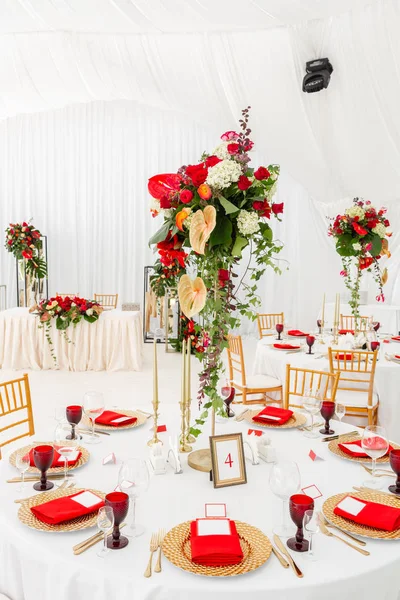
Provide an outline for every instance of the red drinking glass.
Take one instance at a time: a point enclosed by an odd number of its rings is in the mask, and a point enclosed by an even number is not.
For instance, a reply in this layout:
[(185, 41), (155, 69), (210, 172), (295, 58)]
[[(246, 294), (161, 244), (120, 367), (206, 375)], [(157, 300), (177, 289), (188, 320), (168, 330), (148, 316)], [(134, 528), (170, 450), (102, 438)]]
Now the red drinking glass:
[(314, 502), (312, 498), (306, 495), (300, 494), (291, 495), (289, 502), (289, 509), (292, 520), (297, 527), (297, 531), (295, 537), (287, 540), (287, 546), (291, 549), (297, 552), (308, 552), (309, 541), (304, 539), (303, 530), (303, 521), (304, 515), (307, 510), (314, 510)]
[(126, 518), (129, 507), (129, 497), (126, 493), (120, 492), (113, 492), (106, 495), (105, 500), (105, 505), (109, 506), (113, 509), (114, 517), (114, 526), (112, 535), (107, 538), (107, 547), (111, 549), (120, 549), (126, 547), (129, 542), (128, 538), (120, 534), (119, 524)]
[(379, 350), (380, 346), (380, 342), (376, 341), (370, 341), (371, 349), (373, 351)]
[(390, 451), (389, 455), (391, 468), (396, 473), (397, 477), (396, 484), (388, 487), (389, 491), (397, 495), (400, 495), (400, 452), (399, 448), (394, 450)]
[(83, 411), (82, 406), (76, 405), (71, 405), (66, 408), (66, 416), (67, 420), (71, 425), (71, 436), (67, 439), (77, 439), (77, 434), (76, 436), (75, 428), (80, 422), (82, 418), (82, 413)]
[(325, 428), (320, 430), (320, 433), (326, 435), (331, 435), (335, 433), (334, 430), (330, 429), (329, 422), (333, 416), (335, 412), (335, 403), (332, 401), (323, 401), (321, 404), (321, 408), (320, 412), (325, 421)]
[(34, 484), (33, 488), (38, 491), (44, 491), (52, 489), (54, 487), (54, 483), (47, 480), (46, 472), (51, 466), (53, 461), (54, 455), (54, 450), (53, 446), (47, 445), (40, 445), (33, 448), (33, 458), (35, 466), (41, 471), (41, 477), (40, 481)]
[(278, 338), (277, 338), (280, 342), (281, 338), (281, 333), (283, 332), (284, 326), (283, 324), (279, 323), (277, 323), (276, 326), (276, 330), (278, 334)]
[(224, 399), (225, 408), (226, 410), (226, 414), (228, 418), (236, 416), (235, 415), (235, 413), (230, 409), (230, 405), (233, 401), (235, 397), (235, 388), (227, 383), (225, 387), (224, 385), (221, 389), (221, 394)]
[(309, 347), (309, 349), (308, 354), (312, 354), (311, 349), (314, 344), (315, 340), (315, 337), (311, 335), (307, 335), (306, 338), (306, 342)]

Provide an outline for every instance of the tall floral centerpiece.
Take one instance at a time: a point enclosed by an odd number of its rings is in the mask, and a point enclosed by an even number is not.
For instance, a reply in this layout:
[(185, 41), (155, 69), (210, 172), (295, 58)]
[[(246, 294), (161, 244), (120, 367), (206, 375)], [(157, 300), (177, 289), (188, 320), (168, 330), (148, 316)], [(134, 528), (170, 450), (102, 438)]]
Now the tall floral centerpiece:
[(379, 292), (376, 298), (379, 302), (384, 300), (383, 286), (386, 282), (388, 277), (387, 269), (380, 270), (379, 260), (385, 255), (390, 257), (387, 238), (391, 236), (389, 229), (390, 224), (386, 216), (386, 208), (377, 209), (369, 202), (355, 197), (352, 206), (344, 211), (344, 215), (337, 215), (329, 227), (328, 234), (334, 238), (337, 252), (341, 257), (343, 268), (341, 274), (344, 278), (345, 284), (350, 293), (349, 304), (357, 324), (360, 314), (359, 310), (360, 302), (360, 287), (362, 274), (366, 271), (372, 273), (378, 287)]
[[(182, 311), (189, 322), (200, 312), (199, 325), (187, 327), (187, 335), (197, 356), (203, 362), (198, 399), (204, 408), (190, 433), (198, 435), (211, 407), (218, 412), (224, 403), (219, 393), (219, 383), (223, 369), (222, 352), (226, 346), (229, 332), (240, 324), (239, 314), (254, 320), (256, 316), (254, 310), (259, 304), (256, 284), (269, 266), (279, 272), (276, 255), (282, 250), (282, 244), (274, 240), (270, 222), (272, 217), (280, 220), (283, 204), (274, 203), (273, 198), (276, 191), (279, 172), (279, 165), (260, 166), (256, 169), (250, 167), (249, 151), (253, 148), (248, 123), (250, 106), (242, 111), (240, 132), (228, 131), (221, 136), (221, 143), (210, 153), (204, 153), (199, 164), (182, 166), (176, 173), (159, 175), (150, 178), (148, 188), (152, 198), (151, 211), (154, 217), (161, 213), (164, 220), (163, 225), (151, 239), (150, 244), (156, 245), (158, 257), (151, 283), (154, 292), (162, 297), (168, 287), (177, 288)], [(244, 274), (238, 283), (237, 268), (245, 248), (249, 250), (249, 260)], [(250, 274), (248, 282), (246, 274)]]

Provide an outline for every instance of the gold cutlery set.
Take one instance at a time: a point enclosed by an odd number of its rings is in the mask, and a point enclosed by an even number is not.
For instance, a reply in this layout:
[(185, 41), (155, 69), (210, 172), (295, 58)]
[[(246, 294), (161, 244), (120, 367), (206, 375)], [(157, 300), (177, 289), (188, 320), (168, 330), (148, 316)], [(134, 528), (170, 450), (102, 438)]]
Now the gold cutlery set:
[(158, 550), (158, 555), (156, 565), (154, 569), (154, 572), (158, 573), (162, 571), (161, 564), (161, 554), (162, 544), (164, 540), (166, 533), (165, 529), (160, 529), (157, 533), (153, 533), (150, 540), (150, 557), (146, 569), (144, 573), (144, 577), (148, 578), (152, 576), (152, 566), (153, 554)]
[[(97, 533), (83, 541), (73, 546), (73, 551), (74, 555), (79, 555), (98, 543), (104, 541), (104, 535), (103, 531), (98, 531)], [(125, 528), (126, 523), (122, 523), (119, 527), (120, 531), (124, 526)], [(110, 529), (107, 535), (109, 535), (112, 533), (112, 529)]]

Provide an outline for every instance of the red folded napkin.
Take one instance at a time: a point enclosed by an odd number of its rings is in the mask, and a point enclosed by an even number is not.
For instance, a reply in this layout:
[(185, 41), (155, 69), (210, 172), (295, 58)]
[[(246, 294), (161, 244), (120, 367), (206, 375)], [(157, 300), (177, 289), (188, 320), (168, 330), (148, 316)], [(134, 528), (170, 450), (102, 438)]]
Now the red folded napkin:
[(198, 564), (215, 567), (220, 566), (239, 564), (243, 558), (243, 553), (240, 544), (239, 538), (234, 521), (229, 521), (230, 529), (230, 535), (198, 535), (198, 520), (191, 522), (191, 539), (190, 537), (192, 561)]
[[(52, 464), (50, 468), (61, 467), (63, 467), (65, 463), (64, 457), (62, 456), (54, 449), (54, 456)], [(76, 457), (72, 460), (68, 460), (68, 464), (69, 466), (73, 466), (77, 463), (80, 458), (82, 454), (79, 450), (78, 453)], [(34, 467), (36, 466), (34, 462), (33, 455), (33, 448), (29, 451), (30, 466)]]
[(387, 531), (394, 531), (400, 527), (400, 509), (379, 503), (361, 500), (352, 496), (347, 496), (334, 508), (334, 513), (344, 518), (355, 522), (359, 524)]
[[(339, 443), (338, 446), (342, 451), (351, 456), (356, 457), (365, 458), (370, 458), (367, 453), (366, 454), (361, 446), (361, 440), (356, 440), (352, 442)], [(360, 447), (360, 451), (358, 452), (354, 451), (346, 446), (346, 444), (348, 445), (349, 444), (354, 445)], [(388, 452), (384, 455), (387, 455), (393, 448), (389, 444)]]
[[(99, 417), (95, 419), (95, 424), (106, 425), (116, 427), (124, 426), (135, 423), (138, 419), (135, 417), (131, 417), (113, 411), (105, 410)], [(112, 422), (118, 419), (122, 419), (118, 422)]]
[(294, 349), (298, 349), (301, 347), (289, 344), (283, 344), (277, 343), (272, 345), (274, 346), (272, 347), (279, 349), (288, 349), (286, 350)]
[(343, 353), (337, 353), (334, 358), (338, 360), (345, 360), (345, 356), (346, 358), (346, 360), (352, 360), (353, 354), (349, 353), (346, 353), (346, 355)]
[(255, 416), (252, 420), (256, 422), (264, 423), (268, 423), (272, 424), (281, 425), (285, 423), (290, 419), (293, 414), (293, 411), (271, 406), (269, 408), (268, 406)]
[[(78, 517), (98, 511), (104, 505), (104, 501), (99, 497), (91, 492), (84, 491), (76, 493), (71, 495), (49, 501), (37, 506), (31, 507), (31, 511), (40, 521), (53, 525), (69, 521)], [(80, 500), (82, 504), (75, 500), (78, 496), (81, 496)]]
[(338, 332), (339, 335), (347, 335), (345, 334), (349, 333), (354, 335), (354, 330), (348, 329), (340, 329)]
[(395, 336), (391, 338), (393, 341), (399, 342), (400, 340), (400, 336)]
[(291, 330), (287, 332), (287, 334), (293, 336), (304, 337), (308, 335), (308, 334), (303, 332), (299, 330)]

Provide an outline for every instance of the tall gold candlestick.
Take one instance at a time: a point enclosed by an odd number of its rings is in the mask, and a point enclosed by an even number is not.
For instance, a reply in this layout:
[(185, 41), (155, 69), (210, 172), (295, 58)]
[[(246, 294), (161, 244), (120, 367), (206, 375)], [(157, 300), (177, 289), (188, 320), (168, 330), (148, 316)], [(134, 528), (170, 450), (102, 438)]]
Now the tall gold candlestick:
[(182, 371), (181, 394), (181, 400), (180, 404), (181, 412), (181, 424), (180, 447), (180, 452), (190, 452), (193, 448), (186, 442), (187, 430), (187, 400), (186, 396), (187, 392), (187, 369), (186, 346), (186, 340), (183, 340), (182, 349)]
[(189, 338), (187, 342), (186, 355), (187, 359), (186, 378), (186, 425), (187, 429), (186, 436), (186, 441), (190, 443), (194, 443), (197, 439), (190, 433), (191, 411), (191, 339)]
[(159, 405), (158, 390), (158, 373), (157, 350), (157, 338), (154, 333), (154, 340), (153, 371), (153, 403), (153, 435), (152, 439), (148, 441), (147, 445), (151, 446), (158, 443), (162, 443), (157, 435), (158, 421), (158, 409)]
[(323, 299), (322, 307), (321, 322), (321, 327), (323, 331), (325, 319), (325, 301), (326, 297), (324, 292)]

